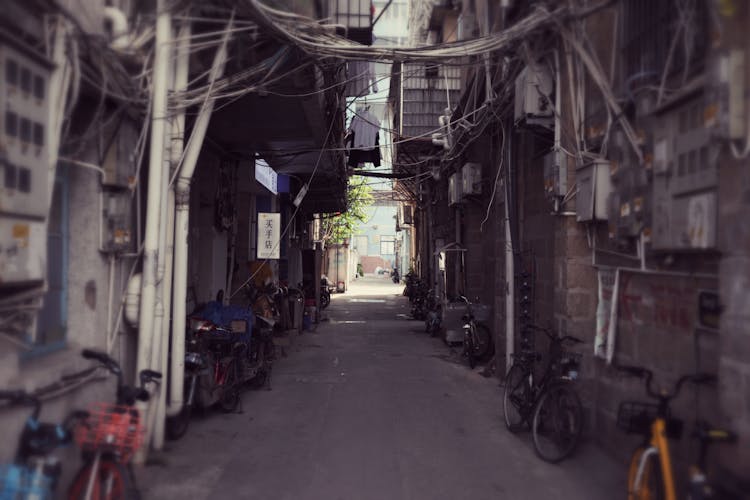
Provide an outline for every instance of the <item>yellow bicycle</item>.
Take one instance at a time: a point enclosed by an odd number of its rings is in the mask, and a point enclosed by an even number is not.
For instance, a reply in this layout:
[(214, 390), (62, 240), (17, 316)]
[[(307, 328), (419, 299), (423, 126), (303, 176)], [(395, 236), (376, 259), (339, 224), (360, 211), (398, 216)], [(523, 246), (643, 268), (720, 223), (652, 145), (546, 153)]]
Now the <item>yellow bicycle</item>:
[[(698, 374), (682, 376), (675, 385), (672, 391), (661, 390), (657, 392), (652, 387), (653, 373), (648, 369), (632, 366), (621, 366), (617, 368), (629, 375), (645, 379), (646, 392), (650, 398), (655, 399), (658, 403), (622, 402), (618, 411), (617, 426), (629, 433), (644, 435), (644, 441), (633, 453), (630, 463), (628, 477), (628, 500), (676, 500), (677, 496), (672, 462), (669, 445), (669, 439), (680, 439), (684, 422), (671, 416), (670, 402), (678, 396), (684, 383), (707, 384), (715, 382), (716, 377), (709, 374)], [(690, 467), (690, 482), (688, 486), (688, 499), (693, 500), (735, 498), (728, 494), (721, 494), (706, 481), (705, 465), (708, 445), (718, 442), (731, 442), (737, 439), (735, 434), (730, 431), (712, 428), (704, 422), (698, 422), (692, 435), (700, 442), (700, 453), (696, 464)]]

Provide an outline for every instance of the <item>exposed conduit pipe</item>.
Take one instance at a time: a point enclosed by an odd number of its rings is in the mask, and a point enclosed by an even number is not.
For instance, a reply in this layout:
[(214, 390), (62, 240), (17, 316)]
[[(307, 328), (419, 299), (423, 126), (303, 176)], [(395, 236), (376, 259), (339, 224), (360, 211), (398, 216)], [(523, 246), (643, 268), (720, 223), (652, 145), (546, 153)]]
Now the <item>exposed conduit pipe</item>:
[[(186, 304), (187, 284), (188, 231), (189, 213), (190, 185), (213, 109), (215, 101), (207, 95), (195, 123), (187, 145), (174, 190), (176, 203), (175, 219), (174, 278), (171, 367), (170, 372), (170, 393), (169, 414), (174, 414), (182, 408), (183, 403)], [(221, 45), (217, 51), (210, 74), (209, 94), (213, 86), (214, 82), (222, 75), (227, 57), (227, 47), (233, 24), (233, 15), (227, 25)]]
[[(168, 361), (169, 337), (170, 329), (173, 270), (175, 199), (173, 190), (169, 189), (169, 182), (173, 169), (177, 169), (183, 152), (184, 110), (170, 114), (167, 141), (164, 148), (170, 153), (164, 169), (164, 185), (167, 190), (163, 218), (165, 231), (163, 237), (163, 259), (160, 259), (161, 301), (163, 308), (161, 319), (161, 334), (158, 359), (159, 363), (158, 370), (164, 374), (169, 370)], [(179, 40), (171, 88), (174, 94), (186, 91), (188, 78), (190, 21), (183, 21), (177, 35)], [(155, 419), (153, 426), (153, 448), (160, 451), (164, 444), (167, 395), (167, 386), (163, 383), (158, 395)]]
[[(189, 69), (191, 27), (189, 21), (184, 21), (180, 29), (179, 36), (180, 42), (177, 49), (177, 54), (174, 89), (177, 94), (187, 89)], [(169, 289), (165, 291), (165, 303), (168, 311), (172, 311), (172, 300), (174, 273), (175, 224), (175, 193), (171, 188), (168, 195), (169, 215), (167, 229), (168, 233), (167, 250), (167, 268)], [(171, 169), (176, 170), (180, 168), (180, 160), (184, 151), (185, 115), (184, 109), (173, 116), (170, 152)], [(162, 346), (162, 364), (164, 371), (171, 370), (168, 364), (169, 336), (169, 330), (171, 315), (167, 314), (164, 319), (164, 336)], [(160, 402), (163, 406), (164, 412), (158, 415), (157, 426), (163, 426), (165, 422), (164, 417), (177, 415), (182, 408), (172, 409), (166, 391), (164, 391), (163, 398)], [(155, 447), (160, 444), (155, 438), (154, 443)]]
[[(157, 361), (158, 349), (154, 353), (155, 327), (160, 328), (162, 324), (156, 324), (157, 304), (158, 266), (160, 239), (160, 232), (164, 230), (162, 220), (162, 190), (166, 187), (163, 182), (165, 125), (167, 117), (167, 89), (170, 66), (171, 38), (171, 16), (165, 0), (157, 0), (156, 13), (155, 53), (153, 67), (151, 131), (146, 216), (142, 271), (142, 287), (140, 301), (138, 345), (135, 378), (135, 385), (140, 383), (138, 375), (143, 369), (158, 369)], [(146, 417), (146, 422), (151, 424), (155, 415), (155, 404), (139, 403), (138, 407)], [(134, 463), (139, 464), (145, 463), (149, 440), (147, 435), (144, 444), (134, 457)]]
[(164, 136), (167, 108), (167, 84), (170, 61), (171, 17), (165, 0), (157, 0), (157, 11), (153, 81), (152, 117), (150, 147), (146, 217), (143, 258), (142, 287), (140, 306), (138, 351), (136, 367), (136, 384), (139, 371), (152, 368), (156, 360), (152, 359), (156, 295), (160, 213), (161, 213), (162, 174), (164, 158)]

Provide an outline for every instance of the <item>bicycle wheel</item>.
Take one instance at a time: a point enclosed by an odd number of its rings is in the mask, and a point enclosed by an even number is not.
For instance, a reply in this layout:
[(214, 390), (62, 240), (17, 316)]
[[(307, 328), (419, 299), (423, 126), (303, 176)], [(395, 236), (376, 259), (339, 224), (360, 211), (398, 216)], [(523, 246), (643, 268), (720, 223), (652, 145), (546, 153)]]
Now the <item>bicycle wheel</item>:
[(167, 439), (172, 441), (181, 439), (187, 432), (190, 422), (192, 411), (192, 407), (186, 404), (184, 404), (180, 412), (173, 417), (168, 417), (166, 421), (166, 435)]
[(490, 357), (493, 354), (494, 346), (488, 327), (482, 324), (475, 324), (473, 346), (474, 344), (474, 357), (479, 360), (484, 361)]
[(321, 291), (321, 297), (320, 295), (321, 305), (321, 310), (327, 308), (330, 303), (331, 297), (329, 292), (325, 291)]
[(636, 477), (646, 448), (640, 447), (633, 452), (630, 464), (628, 478), (628, 500), (664, 500), (665, 498), (663, 478), (660, 464), (657, 454), (650, 455), (646, 458), (640, 478)]
[(518, 432), (522, 427), (526, 419), (527, 408), (531, 395), (531, 389), (527, 370), (519, 364), (513, 364), (506, 375), (503, 399), (503, 411), (506, 426), (510, 432)]
[(578, 444), (582, 429), (583, 411), (580, 399), (571, 384), (559, 383), (547, 388), (544, 392), (536, 406), (532, 423), (532, 433), (535, 450), (538, 456), (547, 462), (554, 463), (558, 462), (572, 454)]
[[(125, 465), (103, 457), (99, 462), (96, 472), (97, 476), (94, 481), (90, 497), (93, 500), (130, 500), (139, 496)], [(92, 462), (83, 465), (74, 478), (68, 493), (68, 500), (84, 500), (86, 496), (87, 486), (92, 473)]]
[(468, 363), (469, 367), (473, 369), (476, 364), (475, 353), (475, 349), (473, 341), (473, 333), (470, 333), (464, 337), (464, 353), (467, 358)]
[(222, 393), (219, 399), (219, 406), (223, 413), (231, 413), (235, 411), (239, 405), (239, 400), (240, 400), (237, 360), (232, 360), (227, 368), (227, 376), (222, 388)]

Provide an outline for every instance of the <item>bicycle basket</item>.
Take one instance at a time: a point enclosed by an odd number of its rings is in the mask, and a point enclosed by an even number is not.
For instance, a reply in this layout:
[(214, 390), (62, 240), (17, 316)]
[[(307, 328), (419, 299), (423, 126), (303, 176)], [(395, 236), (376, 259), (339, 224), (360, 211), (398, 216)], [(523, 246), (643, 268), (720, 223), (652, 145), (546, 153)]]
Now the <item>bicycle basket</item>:
[(41, 500), (48, 500), (52, 498), (51, 485), (52, 487), (52, 481), (50, 477), (42, 474), (38, 474), (32, 469), (22, 466), (14, 464), (0, 465), (0, 500), (13, 500), (21, 498), (35, 498)]
[(624, 402), (619, 405), (617, 420), (617, 427), (629, 434), (649, 434), (651, 429), (651, 425), (658, 415), (658, 406), (655, 404), (636, 402)]
[[(651, 425), (658, 416), (658, 404), (635, 402), (622, 402), (618, 408), (617, 426), (627, 433), (632, 434), (650, 435), (651, 431)], [(678, 439), (682, 436), (683, 424), (681, 420), (675, 418), (667, 417), (665, 425), (666, 436), (671, 439)]]
[(136, 408), (105, 403), (94, 403), (89, 409), (89, 417), (77, 426), (75, 434), (76, 441), (83, 450), (88, 451), (101, 450), (113, 453), (118, 460), (124, 463), (128, 462), (133, 453), (140, 447), (143, 439), (143, 429), (140, 419), (139, 412)]

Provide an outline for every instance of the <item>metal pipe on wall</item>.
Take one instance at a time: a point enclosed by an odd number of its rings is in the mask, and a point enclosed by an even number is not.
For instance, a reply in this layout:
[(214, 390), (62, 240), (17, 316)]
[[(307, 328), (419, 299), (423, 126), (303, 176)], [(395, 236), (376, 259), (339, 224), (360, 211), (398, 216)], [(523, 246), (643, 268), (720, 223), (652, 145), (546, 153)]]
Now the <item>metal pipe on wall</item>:
[[(167, 415), (173, 416), (182, 409), (183, 401), (187, 282), (190, 185), (195, 170), (215, 101), (207, 96), (197, 117), (185, 150), (182, 163), (174, 189), (175, 203), (174, 242), (173, 310), (170, 379), (170, 391)], [(222, 43), (216, 53), (210, 74), (209, 88), (213, 88), (214, 82), (223, 74), (227, 56), (227, 47), (234, 19), (230, 19), (224, 34)]]
[[(169, 189), (167, 193), (166, 206), (166, 215), (162, 301), (164, 308), (164, 314), (162, 318), (162, 331), (160, 355), (160, 372), (165, 373), (169, 370), (168, 361), (169, 339), (172, 305), (173, 262), (175, 214), (175, 197), (173, 189)], [(191, 27), (189, 21), (183, 21), (177, 34), (179, 42), (175, 62), (174, 76), (172, 86), (174, 92), (178, 93), (187, 89), (190, 51), (190, 39)], [(185, 111), (183, 110), (171, 114), (169, 125), (170, 132), (167, 147), (170, 154), (169, 159), (170, 168), (164, 168), (171, 175), (179, 166), (184, 147)], [(165, 423), (165, 418), (168, 413), (167, 404), (167, 387), (165, 383), (159, 393), (154, 431), (153, 445), (156, 450), (162, 449), (164, 441)]]
[(171, 19), (166, 0), (158, 0), (156, 25), (154, 67), (153, 75), (151, 140), (149, 164), (146, 221), (143, 257), (142, 287), (140, 304), (138, 349), (136, 367), (136, 376), (143, 369), (152, 368), (153, 362), (152, 356), (157, 277), (157, 267), (162, 187), (162, 173), (164, 157), (164, 134), (167, 109), (167, 84), (170, 59)]

